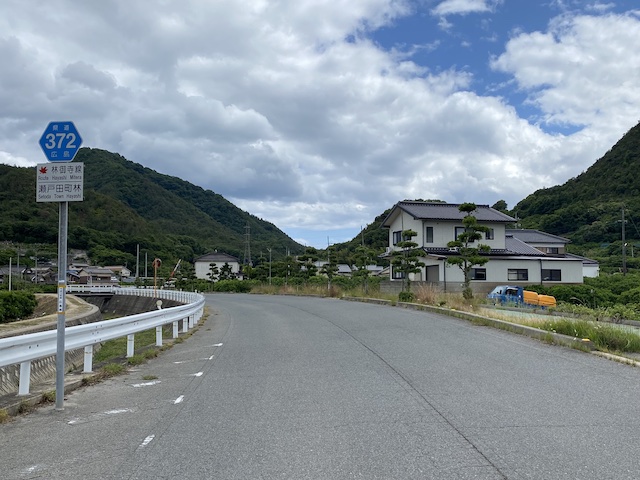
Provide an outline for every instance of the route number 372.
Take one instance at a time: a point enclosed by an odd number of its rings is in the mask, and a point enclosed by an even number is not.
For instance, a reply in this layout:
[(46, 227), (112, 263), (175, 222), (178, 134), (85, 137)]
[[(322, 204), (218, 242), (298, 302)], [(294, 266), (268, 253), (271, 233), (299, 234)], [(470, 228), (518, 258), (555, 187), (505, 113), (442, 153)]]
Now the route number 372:
[(44, 144), (45, 148), (50, 149), (68, 149), (79, 148), (76, 144), (77, 137), (75, 133), (68, 132), (66, 133), (50, 133), (46, 134), (45, 138), (46, 140)]

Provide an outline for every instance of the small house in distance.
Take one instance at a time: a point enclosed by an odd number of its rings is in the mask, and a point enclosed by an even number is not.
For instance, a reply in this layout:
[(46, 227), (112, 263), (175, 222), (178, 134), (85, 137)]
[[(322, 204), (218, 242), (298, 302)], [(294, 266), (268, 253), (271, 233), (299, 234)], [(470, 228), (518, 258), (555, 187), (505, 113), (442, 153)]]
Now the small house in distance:
[(219, 272), (225, 264), (228, 264), (231, 269), (231, 274), (236, 278), (240, 272), (240, 263), (239, 259), (229, 254), (216, 252), (206, 254), (195, 259), (194, 262), (195, 275), (197, 279), (211, 280), (210, 275), (213, 263)]

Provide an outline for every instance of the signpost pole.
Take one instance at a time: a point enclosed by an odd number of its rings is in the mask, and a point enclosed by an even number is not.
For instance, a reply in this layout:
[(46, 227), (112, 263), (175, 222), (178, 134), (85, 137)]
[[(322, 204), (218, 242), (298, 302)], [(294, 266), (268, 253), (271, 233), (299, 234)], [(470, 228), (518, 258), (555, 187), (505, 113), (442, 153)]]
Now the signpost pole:
[(57, 318), (57, 342), (56, 365), (56, 403), (55, 408), (62, 411), (64, 404), (64, 383), (65, 361), (65, 335), (66, 313), (66, 272), (67, 248), (68, 202), (59, 202), (59, 228), (58, 251), (58, 295)]
[(62, 410), (64, 402), (65, 344), (67, 255), (68, 201), (83, 201), (83, 185), (84, 163), (79, 163), (71, 166), (70, 162), (74, 159), (82, 143), (82, 139), (73, 122), (67, 121), (55, 121), (48, 124), (39, 141), (40, 146), (48, 161), (55, 164), (37, 165), (36, 202), (59, 202), (58, 267), (58, 274), (57, 337), (56, 362), (56, 399), (55, 406), (56, 410)]

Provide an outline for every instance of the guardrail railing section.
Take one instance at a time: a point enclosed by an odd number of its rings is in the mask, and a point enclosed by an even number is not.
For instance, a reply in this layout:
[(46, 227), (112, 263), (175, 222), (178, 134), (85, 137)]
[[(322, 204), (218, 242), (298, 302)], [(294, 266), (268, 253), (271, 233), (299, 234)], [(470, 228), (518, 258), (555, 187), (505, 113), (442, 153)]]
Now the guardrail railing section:
[[(183, 304), (174, 307), (162, 308), (152, 311), (109, 320), (65, 328), (65, 351), (69, 351), (84, 348), (84, 356), (83, 373), (91, 373), (93, 368), (93, 351), (95, 345), (112, 339), (127, 336), (127, 358), (134, 356), (135, 333), (156, 328), (156, 346), (162, 346), (163, 340), (162, 327), (168, 324), (173, 324), (172, 334), (173, 338), (178, 338), (180, 331), (180, 322), (182, 322), (182, 332), (186, 333), (197, 325), (203, 314), (205, 300), (203, 294), (170, 290), (81, 286), (73, 286), (69, 288), (69, 293), (112, 293), (118, 295), (133, 295), (156, 298), (160, 300), (173, 300)], [(18, 395), (27, 395), (30, 389), (31, 369), (31, 361), (56, 355), (57, 349), (57, 330), (41, 332), (0, 339), (0, 367), (20, 364)]]

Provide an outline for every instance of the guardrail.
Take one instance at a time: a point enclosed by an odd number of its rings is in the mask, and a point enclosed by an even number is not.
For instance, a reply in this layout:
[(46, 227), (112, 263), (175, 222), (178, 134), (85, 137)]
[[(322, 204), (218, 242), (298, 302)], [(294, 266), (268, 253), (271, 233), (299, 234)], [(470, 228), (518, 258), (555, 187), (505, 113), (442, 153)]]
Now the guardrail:
[[(112, 293), (116, 295), (132, 295), (179, 301), (186, 304), (177, 306), (114, 319), (65, 328), (65, 351), (84, 348), (84, 364), (83, 373), (92, 373), (93, 364), (93, 345), (113, 339), (127, 336), (127, 358), (134, 355), (134, 334), (156, 327), (156, 346), (162, 346), (162, 326), (173, 323), (173, 338), (179, 337), (179, 322), (183, 321), (183, 333), (187, 332), (197, 324), (203, 313), (205, 300), (203, 295), (197, 293), (168, 290), (104, 287), (80, 287), (74, 286), (68, 289), (73, 293)], [(55, 355), (57, 351), (57, 330), (51, 330), (0, 339), (0, 367), (11, 365), (20, 364), (19, 395), (28, 395), (30, 386), (31, 361)]]

